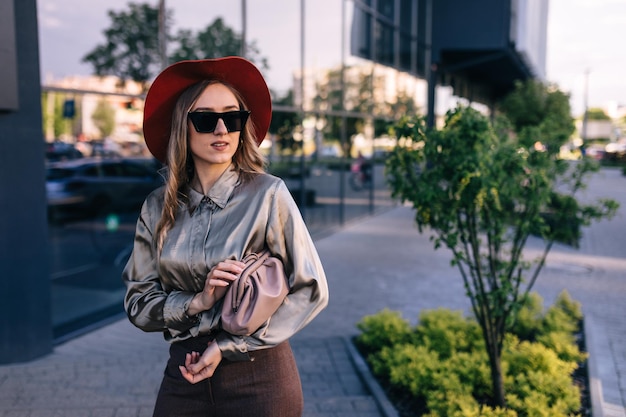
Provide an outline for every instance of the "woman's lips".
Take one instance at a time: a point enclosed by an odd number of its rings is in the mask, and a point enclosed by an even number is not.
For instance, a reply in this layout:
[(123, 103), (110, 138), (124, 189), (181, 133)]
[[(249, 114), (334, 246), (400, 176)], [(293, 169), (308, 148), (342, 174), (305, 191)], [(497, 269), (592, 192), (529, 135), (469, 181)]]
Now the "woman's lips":
[(228, 142), (223, 141), (219, 141), (211, 144), (212, 147), (220, 149), (226, 147), (228, 144)]

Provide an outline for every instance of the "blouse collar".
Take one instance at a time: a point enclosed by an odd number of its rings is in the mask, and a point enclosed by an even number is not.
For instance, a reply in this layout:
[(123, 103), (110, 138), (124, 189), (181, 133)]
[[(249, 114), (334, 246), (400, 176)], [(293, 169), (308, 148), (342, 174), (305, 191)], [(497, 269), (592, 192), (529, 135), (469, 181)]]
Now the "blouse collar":
[(235, 187), (239, 181), (239, 174), (232, 164), (218, 179), (211, 188), (206, 196), (189, 186), (189, 197), (188, 208), (191, 216), (195, 210), (206, 197), (217, 206), (223, 209), (228, 201)]

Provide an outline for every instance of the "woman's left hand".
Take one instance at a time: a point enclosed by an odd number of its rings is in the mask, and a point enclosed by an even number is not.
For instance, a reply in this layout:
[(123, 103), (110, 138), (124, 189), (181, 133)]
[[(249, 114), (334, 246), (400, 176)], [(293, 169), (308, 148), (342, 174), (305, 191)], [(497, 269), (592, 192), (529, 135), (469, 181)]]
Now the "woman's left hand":
[(245, 267), (244, 262), (227, 259), (219, 263), (211, 269), (206, 278), (203, 290), (195, 295), (192, 299), (187, 310), (187, 315), (192, 316), (212, 308), (219, 299), (223, 298), (232, 282), (237, 279)]
[(222, 359), (222, 354), (216, 342), (211, 342), (201, 356), (198, 352), (193, 352), (186, 354), (185, 365), (178, 366), (184, 378), (190, 383), (194, 384), (211, 377)]

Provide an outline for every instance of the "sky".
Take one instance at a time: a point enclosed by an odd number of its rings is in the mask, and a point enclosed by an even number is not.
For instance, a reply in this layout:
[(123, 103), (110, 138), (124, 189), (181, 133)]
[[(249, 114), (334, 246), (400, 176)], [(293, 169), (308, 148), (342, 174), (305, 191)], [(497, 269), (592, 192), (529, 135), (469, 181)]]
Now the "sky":
[[(589, 108), (616, 105), (626, 106), (626, 0), (549, 0), (548, 35), (546, 75), (548, 81), (557, 85), (561, 90), (570, 94), (573, 115), (581, 115), (586, 101)], [(108, 10), (122, 11), (127, 9), (128, 0), (92, 0), (87, 3), (83, 0), (37, 0), (39, 24), (40, 62), (43, 84), (52, 77), (56, 79), (71, 75), (89, 75), (92, 67), (81, 62), (82, 57), (104, 41), (103, 31), (110, 25)], [(292, 72), (300, 68), (301, 57), (300, 16), (300, 2), (295, 0), (246, 0), (247, 25), (246, 36), (248, 41), (255, 41), (262, 55), (269, 58), (270, 68), (265, 74), (270, 87), (283, 92), (292, 84)], [(304, 61), (306, 67), (324, 67), (340, 65), (341, 61), (341, 30), (342, 0), (316, 0), (306, 2), (305, 49)], [(242, 29), (241, 2), (234, 1), (166, 0), (166, 8), (173, 10), (174, 31), (184, 28), (196, 31), (205, 28), (219, 16), (238, 33)], [(157, 6), (159, 0), (135, 0), (139, 2), (149, 1)]]

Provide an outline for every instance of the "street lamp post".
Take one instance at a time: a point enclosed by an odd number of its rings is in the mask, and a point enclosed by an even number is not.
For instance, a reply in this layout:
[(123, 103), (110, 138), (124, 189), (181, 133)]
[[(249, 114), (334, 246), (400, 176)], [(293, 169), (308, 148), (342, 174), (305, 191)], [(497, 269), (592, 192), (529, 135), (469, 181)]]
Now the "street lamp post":
[(300, 105), (301, 122), (302, 136), (301, 141), (300, 170), (300, 194), (299, 196), (301, 213), (303, 218), (305, 218), (306, 212), (306, 182), (305, 178), (306, 164), (304, 150), (304, 129), (303, 124), (305, 116), (304, 100), (305, 96), (305, 83), (304, 79), (305, 73), (305, 0), (300, 0), (300, 70), (301, 74), (300, 79), (301, 100)]
[(246, 42), (247, 20), (247, 7), (246, 9), (247, 4), (246, 0), (241, 0), (241, 7), (242, 29), (241, 52), (241, 56), (245, 58), (246, 56)]
[(166, 31), (166, 17), (165, 0), (159, 0), (158, 28), (158, 45), (161, 64), (162, 69), (168, 66), (167, 52), (167, 48), (166, 44), (167, 40)]
[(585, 141), (587, 138), (588, 111), (588, 82), (590, 70), (586, 68), (585, 73), (584, 92), (584, 104), (582, 125), (581, 138), (583, 141), (583, 146), (585, 145)]

